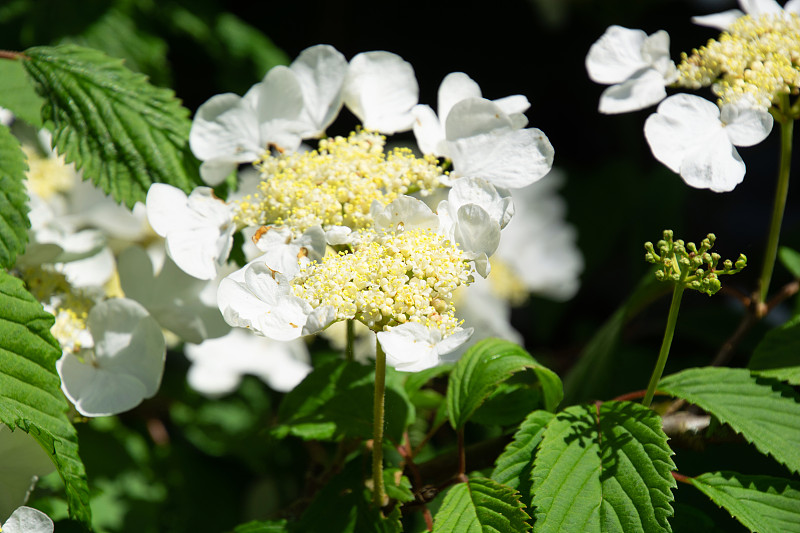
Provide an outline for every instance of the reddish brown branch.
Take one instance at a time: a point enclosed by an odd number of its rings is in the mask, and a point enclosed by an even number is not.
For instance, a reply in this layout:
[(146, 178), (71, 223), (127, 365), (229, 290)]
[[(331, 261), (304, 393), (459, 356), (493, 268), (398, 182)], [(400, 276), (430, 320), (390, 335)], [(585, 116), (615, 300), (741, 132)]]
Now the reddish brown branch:
[(0, 50), (0, 58), (5, 59), (15, 60), (20, 59), (30, 59), (24, 53), (20, 52), (5, 50)]

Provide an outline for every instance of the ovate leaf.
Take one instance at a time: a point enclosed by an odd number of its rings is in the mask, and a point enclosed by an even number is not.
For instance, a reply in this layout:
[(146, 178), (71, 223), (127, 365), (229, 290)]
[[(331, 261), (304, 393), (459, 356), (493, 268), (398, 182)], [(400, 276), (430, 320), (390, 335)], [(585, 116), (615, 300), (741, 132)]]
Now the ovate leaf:
[(795, 278), (800, 278), (800, 253), (788, 247), (780, 247), (778, 253), (778, 257), (780, 261)]
[(11, 111), (16, 116), (37, 127), (42, 127), (41, 110), (43, 101), (37, 94), (29, 80), (20, 61), (6, 60), (0, 60), (0, 106)]
[(541, 441), (545, 428), (555, 415), (546, 411), (537, 410), (530, 413), (522, 423), (514, 436), (512, 442), (508, 444), (503, 452), (497, 459), (495, 468), (491, 475), (493, 480), (519, 490), (524, 494), (530, 493), (531, 471), (536, 448)]
[(23, 64), (45, 103), (42, 112), (43, 119), (52, 126), (54, 147), (97, 185), (116, 199), (132, 207), (136, 201), (144, 201), (149, 186), (155, 182), (167, 183), (189, 192), (199, 181), (196, 161), (188, 154), (188, 135), (190, 127), (188, 112), (174, 96), (172, 91), (151, 85), (143, 75), (131, 71), (124, 67), (121, 60), (111, 58), (99, 51), (74, 45), (63, 45), (56, 47), (36, 47), (24, 51), (27, 58)]
[(16, 256), (24, 252), (27, 241), (27, 232), (30, 225), (28, 214), (27, 195), (24, 184), (25, 174), (27, 167), (25, 157), (19, 143), (6, 126), (0, 125), (0, 268), (7, 269), (14, 265)]
[(49, 331), (54, 322), (53, 316), (45, 312), (42, 307), (23, 287), (22, 282), (0, 271), (0, 422), (11, 428), (15, 426), (33, 436), (50, 456), (65, 484), (70, 516), (88, 525), (91, 521), (89, 495), (84, 466), (79, 457), (77, 433), (67, 417), (68, 405), (60, 389), (60, 380), (55, 369), (55, 362), (61, 355), (61, 348)]
[(717, 504), (725, 509), (751, 531), (761, 533), (800, 533), (800, 485), (797, 481), (765, 476), (750, 476), (732, 472), (713, 472), (690, 478), (692, 484)]
[(452, 426), (457, 429), (462, 427), (474, 412), (492, 392), (495, 386), (517, 372), (530, 368), (536, 373), (541, 385), (545, 406), (549, 410), (554, 410), (562, 399), (563, 391), (560, 380), (556, 374), (538, 363), (520, 346), (509, 341), (498, 339), (484, 339), (469, 349), (457, 363), (451, 375), (447, 391), (447, 405)]
[(794, 472), (800, 472), (800, 397), (789, 387), (775, 381), (753, 376), (746, 369), (718, 368), (709, 367), (689, 369), (665, 378), (658, 384), (658, 390), (683, 399), (700, 407), (713, 415), (739, 433), (762, 453), (770, 455)]
[(671, 489), (677, 485), (670, 472), (675, 468), (659, 416), (643, 406), (629, 402), (607, 402), (601, 405), (582, 405), (570, 407), (559, 413), (545, 430), (534, 464), (532, 475), (533, 481), (534, 531), (540, 533), (575, 531), (584, 533), (605, 532), (643, 533), (670, 532), (668, 518), (673, 514)]
[(240, 525), (235, 528), (233, 533), (289, 533), (289, 528), (287, 520), (279, 520), (277, 521), (253, 521)]
[(434, 533), (473, 533), (518, 532), (528, 531), (530, 527), (526, 522), (529, 518), (519, 500), (519, 495), (511, 488), (486, 478), (474, 477), (467, 482), (456, 485), (449, 490), (434, 520)]
[(800, 315), (781, 326), (769, 332), (756, 348), (748, 365), (751, 371), (763, 377), (774, 378), (795, 385), (800, 385)]

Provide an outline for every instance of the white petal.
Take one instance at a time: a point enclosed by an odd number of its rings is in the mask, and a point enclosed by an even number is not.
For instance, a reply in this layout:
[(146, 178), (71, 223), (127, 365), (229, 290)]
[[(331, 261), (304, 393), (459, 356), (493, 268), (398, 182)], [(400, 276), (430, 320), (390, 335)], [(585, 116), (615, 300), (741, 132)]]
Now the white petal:
[(72, 353), (66, 353), (55, 364), (62, 381), (62, 390), (67, 397), (81, 414), (88, 417), (107, 416), (127, 411), (139, 405), (145, 396), (145, 387), (138, 379), (119, 373), (114, 373), (94, 368), (90, 365), (82, 363)]
[(240, 161), (239, 153), (235, 155), (209, 159), (203, 162), (200, 167), (200, 174), (203, 182), (212, 187), (216, 186), (223, 182), (231, 173), (235, 171), (241, 162), (248, 162), (256, 159), (256, 156), (248, 154), (246, 161)]
[(691, 18), (691, 21), (695, 24), (702, 26), (714, 28), (721, 30), (725, 30), (731, 26), (737, 19), (745, 15), (745, 13), (737, 9), (734, 9), (719, 13), (703, 16), (696, 16)]
[(377, 334), (378, 341), (386, 355), (387, 364), (399, 371), (410, 372), (416, 372), (439, 365), (439, 359), (435, 345), (439, 339), (434, 339), (430, 330), (421, 324), (412, 322), (408, 322), (399, 326), (394, 327), (389, 331), (382, 331)]
[(586, 58), (585, 64), (589, 77), (595, 82), (605, 84), (616, 84), (624, 81), (637, 71), (648, 66), (642, 57), (642, 47), (647, 36), (643, 30), (630, 29), (615, 25), (609, 27), (603, 35), (591, 46)]
[(358, 54), (351, 60), (344, 91), (344, 100), (349, 109), (361, 120), (365, 128), (390, 134), (411, 129), (414, 120), (410, 110), (418, 103), (418, 86), (412, 66), (397, 55), (382, 51), (376, 51)]
[(642, 56), (645, 61), (664, 78), (664, 84), (670, 84), (677, 81), (679, 75), (676, 67), (671, 58), (669, 47), (670, 41), (669, 35), (665, 30), (660, 30), (647, 37), (642, 47)]
[[(219, 397), (230, 393), (236, 390), (241, 382), (242, 374), (216, 365), (208, 365), (202, 366), (197, 364), (193, 364), (187, 373), (187, 380), (191, 388), (209, 397)], [(185, 349), (188, 355), (189, 347), (195, 345), (187, 345)], [(220, 352), (218, 357), (223, 358), (226, 354)]]
[(504, 129), (513, 129), (514, 125), (509, 116), (505, 114), (497, 104), (485, 99), (473, 99), (461, 100), (453, 106), (445, 122), (445, 131), (447, 140), (452, 141)]
[(203, 161), (222, 158), (230, 162), (246, 162), (255, 160), (264, 148), (260, 146), (258, 124), (254, 111), (237, 94), (225, 93), (213, 97), (199, 107), (193, 121), (189, 137), (191, 150), (197, 158)]
[(774, 0), (740, 0), (740, 4), (744, 11), (749, 15), (774, 14), (782, 12), (783, 8)]
[(439, 224), (439, 219), (423, 201), (407, 196), (400, 196), (388, 205), (382, 206), (377, 202), (373, 202), (371, 212), (375, 229), (379, 231), (384, 230), (388, 232), (399, 232), (412, 229), (436, 229)]
[(2, 526), (3, 533), (52, 533), (54, 530), (54, 523), (45, 513), (27, 506), (23, 506), (16, 509)]
[(449, 144), (454, 168), (453, 174), (458, 177), (481, 177), (496, 186), (508, 188), (524, 187), (538, 180), (548, 173), (552, 167), (554, 156), (554, 150), (545, 134), (540, 129), (530, 128), (529, 129), (500, 131), (457, 140)]
[(530, 108), (530, 103), (527, 97), (523, 95), (512, 95), (507, 97), (491, 100), (494, 104), (498, 105), (503, 112), (511, 116), (524, 113), (526, 111)]
[(657, 113), (650, 115), (645, 123), (644, 130), (645, 136), (655, 157), (673, 171), (679, 174), (683, 158), (698, 146), (706, 144), (709, 139), (722, 133), (722, 128), (719, 118), (719, 110), (715, 104), (697, 96), (685, 94), (677, 94), (666, 99), (658, 106)]
[(462, 178), (456, 180), (448, 193), (448, 200), (449, 208), (454, 214), (462, 206), (468, 204), (476, 204), (483, 208), (498, 225), (502, 228), (506, 226), (514, 213), (514, 205), (509, 192), (503, 189), (499, 190), (482, 178)]
[(463, 72), (455, 72), (447, 75), (440, 85), (438, 93), (437, 111), (441, 121), (445, 122), (450, 111), (454, 105), (463, 100), (473, 98), (482, 98), (481, 90), (478, 84)]
[(697, 188), (707, 188), (716, 192), (727, 192), (731, 190), (742, 181), (745, 174), (745, 166), (739, 154), (723, 133), (710, 139), (693, 151), (686, 155), (681, 164), (680, 175), (688, 185)]
[(458, 209), (454, 233), (454, 237), (460, 248), (470, 252), (491, 256), (498, 247), (500, 240), (500, 226), (483, 208), (475, 204), (465, 204)]
[(417, 105), (412, 108), (412, 114), (414, 117), (413, 131), (420, 150), (423, 154), (432, 154), (438, 156), (445, 156), (442, 148), (442, 144), (445, 139), (444, 129), (439, 119), (429, 105)]
[(113, 253), (110, 248), (104, 247), (100, 252), (84, 259), (63, 263), (56, 265), (57, 270), (64, 273), (70, 283), (76, 287), (98, 287), (104, 285), (113, 275), (116, 264)]
[(342, 90), (348, 67), (347, 59), (331, 45), (316, 45), (302, 51), (289, 68), (295, 73), (302, 89), (304, 108), (302, 116), (302, 120), (310, 125), (309, 131), (303, 132), (302, 138), (315, 137), (324, 133), (325, 129), (333, 122), (342, 106), (343, 100)]
[(451, 352), (455, 350), (464, 343), (470, 339), (474, 331), (473, 327), (472, 328), (460, 329), (445, 337), (437, 344), (437, 352), (440, 356)]
[(720, 119), (731, 142), (737, 146), (752, 146), (761, 142), (767, 138), (772, 129), (774, 120), (770, 113), (746, 105), (726, 104), (720, 109)]
[(279, 65), (271, 69), (262, 81), (258, 90), (256, 113), (259, 124), (259, 136), (263, 147), (273, 144), (290, 151), (297, 149), (303, 139), (300, 135), (306, 127), (301, 121), (301, 114), (304, 108), (303, 93), (300, 83), (296, 74), (287, 67)]
[(665, 81), (661, 74), (650, 68), (646, 68), (639, 71), (623, 83), (611, 86), (604, 90), (601, 96), (599, 104), (599, 112), (607, 114), (614, 114), (639, 110), (656, 104), (666, 97)]
[(800, 14), (800, 0), (789, 0), (784, 6), (783, 10), (789, 13), (793, 13)]

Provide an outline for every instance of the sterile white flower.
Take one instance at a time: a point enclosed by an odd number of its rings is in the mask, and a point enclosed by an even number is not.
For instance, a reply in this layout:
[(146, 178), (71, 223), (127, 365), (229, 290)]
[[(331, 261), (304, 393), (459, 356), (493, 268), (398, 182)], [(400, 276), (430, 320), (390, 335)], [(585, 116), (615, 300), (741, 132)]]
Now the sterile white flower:
[(597, 83), (612, 85), (601, 94), (599, 112), (608, 114), (629, 112), (648, 107), (657, 103), (666, 97), (665, 86), (677, 81), (678, 72), (669, 52), (669, 35), (662, 30), (648, 36), (644, 31), (613, 25), (591, 47), (586, 58), (585, 65), (590, 78)]
[(258, 229), (252, 239), (256, 246), (263, 254), (258, 259), (274, 270), (282, 273), (290, 279), (295, 275), (301, 266), (312, 260), (320, 260), (326, 251), (326, 235), (320, 226), (313, 226), (305, 231), (301, 236), (294, 238), (291, 229), (286, 227), (273, 227), (269, 226)]
[[(119, 271), (120, 285), (126, 297), (139, 302), (162, 327), (174, 333), (184, 341), (197, 344), (206, 339), (219, 337), (228, 333), (230, 329), (223, 319), (215, 301), (216, 288), (211, 284), (188, 275), (177, 267), (167, 256), (159, 273), (155, 277), (151, 259), (143, 249), (137, 246), (130, 246), (119, 255)], [(205, 296), (209, 289), (214, 291), (209, 297)]]
[(93, 340), (93, 346), (82, 346), (75, 352), (65, 350), (62, 356), (55, 364), (62, 381), (62, 391), (83, 416), (103, 416), (115, 414), (132, 409), (144, 399), (154, 396), (160, 385), (166, 353), (164, 337), (158, 324), (139, 303), (128, 299), (120, 298), (107, 300), (94, 306), (88, 314), (87, 326)]
[(399, 371), (410, 372), (417, 372), (437, 366), (441, 361), (441, 356), (454, 350), (467, 341), (473, 332), (472, 328), (456, 330), (448, 336), (443, 336), (441, 331), (434, 327), (430, 328), (415, 322), (410, 322), (393, 327), (390, 331), (382, 331), (377, 333), (378, 341), (386, 355), (387, 364)]
[(16, 509), (11, 515), (6, 522), (0, 525), (0, 529), (4, 533), (53, 533), (54, 529), (54, 523), (46, 514), (36, 509), (27, 506), (23, 506)]
[(776, 14), (784, 12), (800, 14), (800, 0), (789, 0), (783, 8), (774, 0), (738, 0), (742, 10), (735, 9), (709, 15), (692, 17), (692, 22), (699, 25), (724, 30), (728, 29), (737, 19), (745, 15), (759, 16), (765, 14)]
[(456, 103), (449, 112), (445, 124), (446, 146), (445, 150), (453, 165), (451, 178), (480, 177), (498, 187), (516, 188), (526, 186), (545, 176), (553, 166), (554, 150), (547, 137), (541, 130), (534, 128), (519, 129), (519, 120), (505, 113), (500, 105), (489, 100), (472, 98)]
[[(448, 157), (445, 129), (446, 120), (453, 106), (461, 101), (473, 98), (482, 98), (482, 93), (478, 84), (463, 72), (455, 72), (447, 75), (440, 85), (438, 93), (437, 112), (427, 105), (417, 105), (411, 110), (415, 118), (413, 129), (419, 147), (423, 154), (431, 154), (443, 157)], [(492, 101), (510, 118), (517, 128), (522, 128), (528, 123), (524, 113), (530, 106), (528, 99), (522, 95), (514, 95)]]
[(346, 106), (359, 118), (366, 129), (389, 134), (406, 131), (412, 128), (414, 118), (410, 110), (418, 103), (419, 88), (412, 66), (398, 55), (384, 51), (373, 51), (358, 54), (351, 59), (344, 87), (344, 101)]
[(0, 424), (0, 519), (8, 516), (18, 507), (25, 504), (29, 493), (38, 478), (46, 475), (55, 470), (55, 466), (43, 449), (29, 434), (18, 428), (12, 431), (4, 424)]
[(743, 99), (736, 103), (724, 105), (721, 110), (714, 104), (700, 97), (686, 94), (677, 94), (666, 99), (659, 106), (657, 112), (648, 117), (644, 128), (645, 136), (655, 157), (672, 170), (680, 175), (688, 185), (697, 188), (707, 188), (716, 192), (728, 192), (741, 182), (745, 174), (745, 165), (734, 146), (752, 146), (764, 140), (769, 134), (773, 125), (773, 119), (769, 113), (748, 105), (747, 99)]
[(237, 388), (244, 374), (254, 375), (266, 383), (273, 389), (280, 392), (288, 392), (298, 385), (311, 370), (308, 351), (305, 344), (302, 340), (283, 342), (270, 339), (236, 327), (223, 337), (207, 340), (200, 344), (186, 344), (184, 353), (192, 363), (187, 375), (188, 382), (192, 388), (207, 396), (214, 397), (230, 393)]
[(190, 147), (195, 156), (203, 162), (200, 169), (201, 176), (206, 183), (213, 186), (219, 184), (241, 163), (252, 162), (259, 158), (270, 144), (289, 150), (294, 150), (301, 144), (301, 134), (308, 128), (301, 120), (304, 107), (302, 87), (296, 74), (287, 67), (277, 66), (268, 71), (263, 80), (252, 87), (243, 97), (230, 93), (215, 95), (199, 107), (193, 121), (189, 137)]
[(215, 196), (209, 187), (198, 187), (188, 196), (181, 190), (166, 184), (156, 183), (149, 188), (146, 201), (148, 219), (155, 232), (166, 238), (167, 253), (184, 272), (199, 279), (209, 280), (215, 278), (220, 267), (225, 264), (233, 244), (233, 235), (236, 229), (233, 219), (233, 209)]
[(289, 68), (296, 76), (302, 90), (304, 106), (299, 121), (304, 124), (304, 129), (300, 134), (302, 138), (317, 138), (323, 135), (326, 129), (336, 118), (343, 104), (343, 87), (348, 68), (348, 63), (345, 57), (333, 47), (329, 45), (316, 45), (303, 50), (292, 63)]

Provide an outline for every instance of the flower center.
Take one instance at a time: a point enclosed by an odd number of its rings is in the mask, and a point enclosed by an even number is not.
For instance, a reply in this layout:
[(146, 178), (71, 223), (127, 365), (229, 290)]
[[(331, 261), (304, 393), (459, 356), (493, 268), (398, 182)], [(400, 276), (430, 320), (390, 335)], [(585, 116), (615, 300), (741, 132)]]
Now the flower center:
[(679, 67), (679, 85), (695, 89), (711, 85), (713, 91), (719, 98), (718, 105), (733, 103), (743, 97), (750, 97), (760, 108), (769, 109), (778, 94), (790, 94), (800, 86), (800, 16), (794, 13), (782, 12), (774, 14), (766, 14), (754, 17), (749, 15), (741, 17), (716, 40), (710, 40), (706, 46), (693, 50), (692, 55), (682, 54), (682, 61)]
[(310, 227), (340, 225), (356, 229), (371, 227), (370, 209), (374, 200), (385, 206), (401, 195), (417, 191), (425, 196), (439, 186), (443, 172), (433, 157), (416, 158), (408, 148), (398, 148), (384, 153), (385, 137), (371, 132), (359, 131), (345, 137), (322, 139), (317, 150), (301, 153), (267, 154), (255, 165), (262, 173), (257, 193), (246, 197), (238, 203), (234, 221), (244, 225), (288, 225), (298, 234)]
[(465, 261), (462, 251), (440, 235), (432, 231), (415, 229), (400, 233), (384, 233), (350, 253), (329, 254), (320, 262), (306, 265), (292, 282), (294, 294), (310, 303), (314, 307), (329, 305), (336, 309), (337, 319), (357, 319), (375, 331), (385, 330), (408, 321), (418, 322), (428, 327), (437, 327), (447, 334), (460, 325), (452, 302), (454, 289), (472, 281), (472, 267)]

